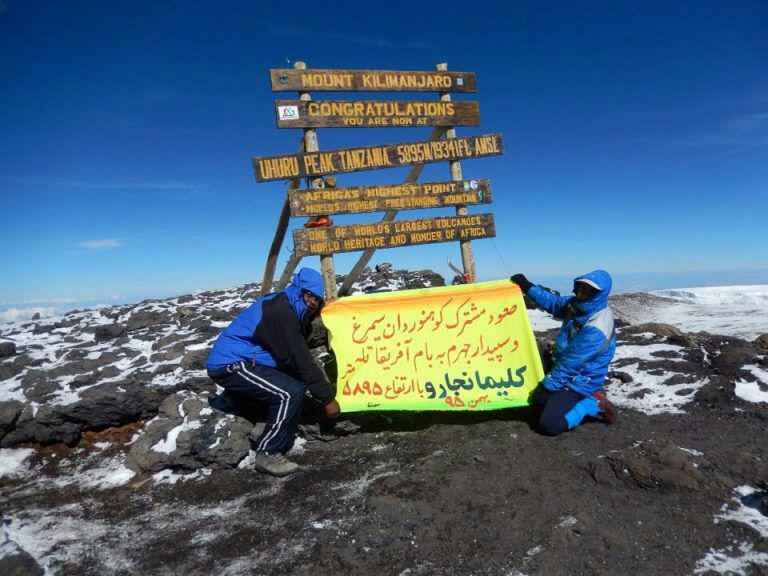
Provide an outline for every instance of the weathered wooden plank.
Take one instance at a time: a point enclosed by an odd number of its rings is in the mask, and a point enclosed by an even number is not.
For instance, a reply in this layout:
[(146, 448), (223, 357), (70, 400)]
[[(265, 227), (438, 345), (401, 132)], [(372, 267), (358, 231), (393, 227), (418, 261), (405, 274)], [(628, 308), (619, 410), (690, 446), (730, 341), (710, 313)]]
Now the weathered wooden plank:
[(253, 158), (253, 164), (256, 180), (260, 182), (301, 177), (311, 177), (326, 174), (358, 171), (453, 160), (499, 155), (504, 152), (500, 133), (432, 141), (422, 141), (335, 150)]
[(346, 92), (359, 91), (434, 92), (476, 92), (476, 75), (472, 72), (417, 71), (365, 70), (340, 70), (318, 69), (295, 70), (291, 69), (270, 69), (270, 76), (272, 91), (342, 91)]
[(362, 100), (330, 101), (276, 100), (275, 105), (276, 120), (278, 128), (323, 127), (341, 127), (345, 128), (366, 127), (412, 127), (435, 126), (480, 126), (479, 105), (476, 101), (441, 102), (437, 101), (366, 101)]
[(302, 217), (326, 214), (340, 214), (361, 213), (394, 210), (421, 209), (460, 205), (490, 204), (492, 200), (489, 180), (471, 180), (458, 182), (449, 182), (407, 183), (391, 185), (374, 185), (345, 188), (330, 188), (313, 190), (299, 189), (288, 190), (288, 200), (292, 217)]
[(348, 225), (308, 229), (297, 229), (293, 231), (295, 250), (302, 255), (335, 253), (376, 249), (382, 249), (421, 244), (454, 241), (469, 238), (475, 239), (495, 237), (495, 225), (492, 213), (461, 216)]
[[(339, 295), (348, 295), (354, 282), (358, 279), (363, 270), (367, 265), (375, 251), (374, 249), (367, 249), (358, 256), (358, 259), (350, 271), (346, 276), (339, 290)], [(417, 181), (425, 165), (421, 165), (415, 165), (410, 168), (404, 182), (407, 183), (413, 183)], [(446, 127), (434, 127), (429, 137), (429, 140), (440, 140), (444, 135), (446, 131)], [(393, 221), (398, 213), (396, 210), (390, 210), (385, 213), (380, 222), (389, 222)]]

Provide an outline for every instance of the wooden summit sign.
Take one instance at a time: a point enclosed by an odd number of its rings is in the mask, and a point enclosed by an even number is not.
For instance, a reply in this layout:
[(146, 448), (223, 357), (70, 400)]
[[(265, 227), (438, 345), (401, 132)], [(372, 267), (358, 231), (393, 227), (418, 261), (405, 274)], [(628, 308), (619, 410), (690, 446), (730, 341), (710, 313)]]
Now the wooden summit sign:
[(495, 225), (492, 213), (480, 214), (412, 220), (407, 220), (315, 228), (302, 228), (293, 230), (295, 250), (302, 256), (317, 254), (327, 254), (374, 249), (391, 248), (412, 245), (495, 237)]
[(271, 69), (270, 74), (272, 91), (348, 91), (402, 91), (413, 92), (417, 91), (436, 92), (476, 92), (476, 74), (466, 72), (430, 71), (396, 71), (301, 69)]
[(277, 125), (281, 128), (314, 127), (362, 127), (479, 126), (480, 122), (478, 102), (472, 101), (443, 102), (439, 101), (321, 101), (277, 100), (275, 106)]
[[(303, 228), (293, 229), (294, 247), (275, 288), (284, 289), (303, 256), (319, 255), (325, 293), (329, 301), (349, 292), (376, 249), (454, 241), (460, 246), (464, 282), (474, 282), (476, 277), (471, 240), (496, 236), (492, 214), (469, 214), (467, 207), (492, 203), (491, 182), (465, 178), (460, 161), (503, 154), (502, 137), (497, 133), (457, 137), (456, 126), (480, 126), (479, 102), (467, 100), (454, 101), (451, 93), (476, 93), (476, 73), (448, 71), (447, 63), (436, 64), (434, 71), (353, 70), (308, 69), (305, 62), (295, 62), (292, 69), (270, 69), (272, 91), (297, 93), (274, 101), (277, 128), (299, 128), (303, 133), (298, 153), (252, 157), (256, 182), (288, 180), (288, 188), (264, 271), (261, 292), (263, 296), (272, 291), (275, 267), (292, 217), (309, 218)], [(317, 128), (353, 128), (358, 127), (433, 127), (426, 140), (320, 151), (317, 136)], [(403, 183), (336, 187), (336, 180), (325, 175), (396, 167), (410, 166)], [(314, 100), (313, 93), (398, 92), (420, 92), (420, 97), (404, 100), (354, 96), (350, 99)], [(456, 216), (407, 220), (395, 220), (400, 210), (453, 207)], [(450, 173), (450, 181), (417, 183), (425, 164), (445, 161)], [(338, 289), (334, 261), (336, 252), (362, 252)], [(383, 212), (380, 222), (334, 226), (330, 215), (367, 213)]]
[(393, 167), (442, 161), (449, 161), (498, 155), (504, 153), (500, 134), (484, 135), (374, 146), (357, 148), (338, 149), (328, 151), (253, 158), (253, 164), (256, 180), (260, 182), (267, 181), (318, 176), (327, 174)]
[(492, 197), (489, 180), (466, 180), (453, 182), (406, 183), (391, 185), (374, 185), (345, 188), (325, 188), (304, 190), (292, 189), (287, 192), (292, 217), (305, 217), (321, 215), (358, 213), (382, 211), (433, 208), (447, 206), (485, 204), (491, 203)]

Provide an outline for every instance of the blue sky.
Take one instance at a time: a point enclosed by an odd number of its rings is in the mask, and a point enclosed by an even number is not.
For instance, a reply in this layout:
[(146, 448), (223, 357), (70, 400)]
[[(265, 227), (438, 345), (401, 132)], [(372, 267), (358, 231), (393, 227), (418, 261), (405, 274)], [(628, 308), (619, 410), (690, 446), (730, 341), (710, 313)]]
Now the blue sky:
[[(768, 283), (768, 3), (763, 1), (679, 2), (300, 2), (59, 2), (0, 0), (0, 244), (3, 248), (0, 309), (69, 308), (82, 303), (107, 303), (259, 281), (285, 190), (284, 183), (254, 183), (250, 157), (295, 152), (301, 131), (276, 128), (267, 70), (305, 60), (310, 67), (420, 70), (446, 61), (450, 69), (477, 72), (479, 93), (455, 98), (480, 100), (482, 126), (458, 129), (459, 134), (503, 133), (505, 156), (464, 162), (464, 176), (492, 180), (498, 238), (473, 243), (480, 279), (504, 277), (513, 271), (564, 286), (566, 277), (598, 267), (610, 270), (624, 290), (705, 284)], [(426, 128), (320, 129), (320, 149), (426, 139)], [(460, 263), (458, 245), (446, 244), (379, 252), (373, 259), (413, 268), (431, 267), (450, 278), (446, 258)], [(407, 168), (339, 175), (339, 185), (401, 182)], [(421, 180), (448, 180), (447, 165), (428, 165)], [(363, 98), (434, 98), (429, 94), (367, 93)], [(336, 258), (338, 272), (348, 271), (357, 256), (344, 254)], [(378, 215), (358, 215), (337, 221), (370, 221)], [(402, 217), (448, 214), (444, 211), (412, 212)], [(330, 93), (315, 98), (352, 97)], [(277, 272), (288, 257), (286, 246)]]

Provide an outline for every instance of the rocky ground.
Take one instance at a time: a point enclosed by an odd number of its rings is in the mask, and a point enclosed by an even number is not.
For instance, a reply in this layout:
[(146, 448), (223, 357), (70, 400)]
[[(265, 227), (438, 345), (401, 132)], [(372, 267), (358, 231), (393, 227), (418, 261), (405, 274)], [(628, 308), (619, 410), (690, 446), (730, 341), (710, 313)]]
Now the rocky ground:
[[(611, 300), (620, 324), (618, 349), (607, 390), (621, 409), (619, 422), (611, 428), (596, 420), (556, 439), (537, 435), (529, 409), (484, 413), (352, 414), (335, 428), (317, 421), (310, 406), (292, 456), (304, 469), (288, 479), (269, 478), (250, 469), (249, 442), (257, 415), (237, 413), (206, 376), (202, 366), (213, 338), (258, 293), (258, 285), (97, 310), (75, 311), (62, 317), (0, 326), (0, 494), (0, 574), (306, 574), (327, 571), (344, 574), (619, 574), (768, 573), (768, 335), (749, 340), (702, 332), (686, 334), (670, 324), (630, 324), (642, 308), (652, 306), (653, 295), (624, 295)], [(385, 267), (367, 271), (356, 290), (400, 289), (442, 284), (444, 279), (428, 271), (408, 272)], [(533, 315), (540, 339), (555, 333)]]

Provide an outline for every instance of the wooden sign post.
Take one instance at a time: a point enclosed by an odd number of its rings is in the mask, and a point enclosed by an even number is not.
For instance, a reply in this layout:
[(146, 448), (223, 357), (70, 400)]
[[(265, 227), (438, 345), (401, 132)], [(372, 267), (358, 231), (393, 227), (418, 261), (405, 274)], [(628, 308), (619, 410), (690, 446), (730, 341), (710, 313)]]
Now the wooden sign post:
[[(503, 146), (500, 133), (457, 137), (455, 126), (479, 126), (479, 104), (475, 101), (453, 101), (451, 93), (476, 92), (475, 73), (447, 71), (447, 64), (438, 64), (435, 71), (311, 70), (298, 61), (292, 69), (270, 70), (272, 91), (297, 91), (298, 100), (282, 99), (274, 101), (277, 128), (302, 128), (302, 144), (298, 154), (253, 157), (253, 165), (256, 182), (289, 180), (289, 187), (265, 269), (261, 294), (267, 294), (271, 288), (277, 258), (290, 217), (319, 218), (293, 231), (294, 249), (277, 285), (282, 290), (303, 256), (319, 255), (327, 300), (337, 298), (333, 253), (357, 251), (363, 252), (340, 289), (340, 294), (346, 294), (376, 249), (452, 241), (460, 242), (465, 281), (474, 282), (476, 277), (470, 240), (496, 236), (493, 214), (469, 214), (467, 205), (487, 205), (493, 201), (489, 180), (464, 180), (460, 160), (503, 154)], [(421, 127), (435, 127), (428, 140), (320, 151), (315, 128), (396, 127)], [(325, 186), (326, 175), (411, 165), (404, 183), (345, 187)], [(313, 100), (309, 91), (438, 92), (439, 100)], [(327, 215), (379, 212), (386, 212), (379, 223), (333, 226)], [(449, 162), (451, 181), (416, 184), (424, 165), (442, 161)], [(455, 216), (395, 221), (398, 211), (455, 206)], [(302, 179), (307, 179), (307, 189), (298, 187)]]
[[(473, 253), (470, 240), (467, 238), (460, 240), (460, 245), (464, 275), (468, 282), (474, 283), (476, 278)], [(457, 182), (463, 180), (461, 165), (458, 159), (448, 161), (449, 165), (451, 180)], [(466, 204), (456, 205), (456, 215), (463, 216), (468, 213)], [(443, 102), (451, 102), (451, 95), (447, 92), (442, 92), (439, 99)], [(447, 131), (446, 138), (456, 138), (456, 130), (452, 127)], [(447, 63), (441, 63), (436, 66), (436, 71), (447, 71)]]

